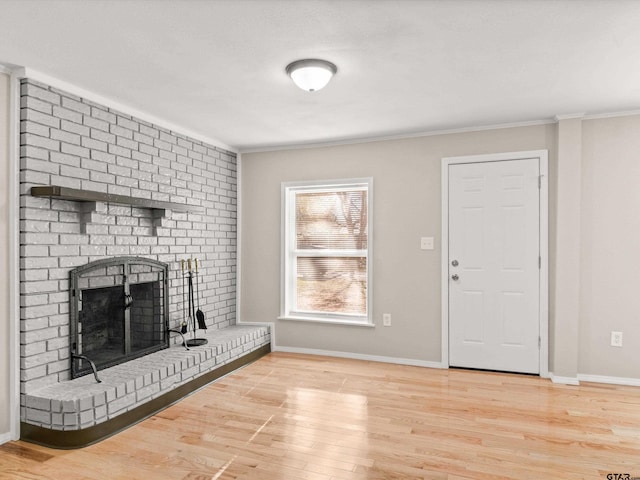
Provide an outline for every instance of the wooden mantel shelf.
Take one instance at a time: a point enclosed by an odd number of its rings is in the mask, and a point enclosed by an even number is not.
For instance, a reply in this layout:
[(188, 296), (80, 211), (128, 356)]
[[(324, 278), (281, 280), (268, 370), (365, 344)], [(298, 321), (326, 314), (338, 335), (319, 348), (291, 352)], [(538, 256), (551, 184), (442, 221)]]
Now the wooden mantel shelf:
[(140, 208), (145, 208), (163, 210), (171, 210), (177, 212), (205, 213), (202, 207), (173, 202), (161, 201), (149, 199), (87, 190), (83, 190), (57, 186), (35, 186), (31, 188), (31, 195), (37, 197), (48, 197), (57, 199), (84, 202), (103, 202), (134, 206)]

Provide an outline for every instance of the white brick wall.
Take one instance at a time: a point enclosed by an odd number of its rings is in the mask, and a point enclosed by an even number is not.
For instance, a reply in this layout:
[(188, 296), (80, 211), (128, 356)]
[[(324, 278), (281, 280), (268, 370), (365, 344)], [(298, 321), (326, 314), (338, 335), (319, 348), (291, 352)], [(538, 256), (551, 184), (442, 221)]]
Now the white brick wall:
[[(21, 214), (21, 366), (22, 394), (69, 379), (69, 314), (68, 293), (70, 269), (107, 256), (133, 255), (151, 258), (170, 264), (170, 324), (177, 327), (182, 319), (182, 277), (179, 271), (179, 259), (196, 256), (200, 261), (200, 308), (204, 311), (210, 330), (235, 324), (236, 229), (236, 155), (26, 78), (21, 85)], [(32, 197), (29, 193), (33, 185), (57, 185), (188, 204), (205, 208), (204, 214), (169, 212), (165, 218), (157, 218), (152, 210), (100, 203), (92, 204)], [(59, 424), (66, 424), (62, 409), (56, 419)]]

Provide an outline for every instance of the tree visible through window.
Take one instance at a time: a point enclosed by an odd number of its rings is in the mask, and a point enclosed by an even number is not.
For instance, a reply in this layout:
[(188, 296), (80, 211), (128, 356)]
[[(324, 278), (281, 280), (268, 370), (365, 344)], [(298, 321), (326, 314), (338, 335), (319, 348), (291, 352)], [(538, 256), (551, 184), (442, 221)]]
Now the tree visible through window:
[(368, 273), (369, 233), (369, 193), (370, 181), (360, 182), (345, 181), (331, 184), (288, 186), (284, 188), (285, 228), (285, 260), (284, 285), (285, 289), (284, 316), (305, 317), (320, 319), (340, 319), (362, 323), (368, 321), (368, 308), (369, 282)]

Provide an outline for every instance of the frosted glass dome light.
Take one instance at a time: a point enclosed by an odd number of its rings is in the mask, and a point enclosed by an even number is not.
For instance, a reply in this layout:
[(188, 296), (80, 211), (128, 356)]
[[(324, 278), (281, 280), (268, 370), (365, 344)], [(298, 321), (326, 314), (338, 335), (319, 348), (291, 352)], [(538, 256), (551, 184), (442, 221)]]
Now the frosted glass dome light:
[(311, 92), (319, 90), (323, 88), (328, 84), (332, 77), (337, 71), (337, 67), (332, 63), (324, 60), (314, 59), (306, 59), (293, 62), (286, 67), (286, 72), (292, 79), (297, 86), (303, 90)]

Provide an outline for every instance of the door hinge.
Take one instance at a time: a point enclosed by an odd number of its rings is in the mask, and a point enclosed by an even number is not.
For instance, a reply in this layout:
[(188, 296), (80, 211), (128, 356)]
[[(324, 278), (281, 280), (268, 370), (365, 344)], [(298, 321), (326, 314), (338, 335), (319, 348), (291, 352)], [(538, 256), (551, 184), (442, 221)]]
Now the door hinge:
[(540, 350), (541, 346), (541, 338), (539, 335), (538, 340), (538, 347)]
[(541, 189), (542, 179), (542, 175), (539, 175), (538, 178), (538, 188)]
[(540, 270), (541, 268), (541, 256), (539, 256), (538, 259), (538, 266)]

